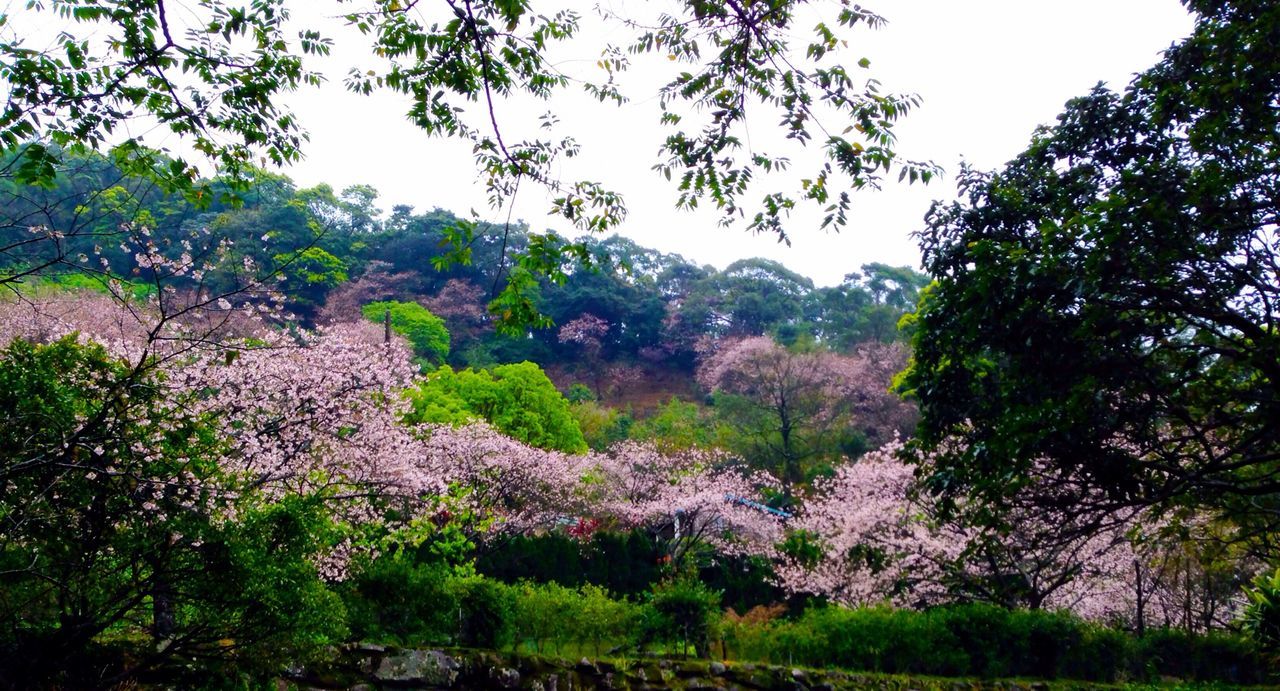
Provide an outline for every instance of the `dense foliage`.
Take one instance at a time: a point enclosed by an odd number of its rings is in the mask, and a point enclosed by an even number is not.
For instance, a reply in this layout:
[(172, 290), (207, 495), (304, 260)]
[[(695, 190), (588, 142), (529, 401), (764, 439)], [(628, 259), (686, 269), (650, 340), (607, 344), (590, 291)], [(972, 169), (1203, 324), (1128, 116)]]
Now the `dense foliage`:
[[(14, 278), (36, 269), (46, 280), (79, 283), (103, 290), (112, 278), (127, 278), (140, 288), (155, 291), (162, 285), (215, 295), (240, 294), (257, 300), (274, 290), (287, 298), (290, 310), (308, 325), (342, 323), (365, 317), (381, 322), (387, 308), (393, 311), (393, 328), (411, 337), (420, 358), (478, 367), (532, 360), (544, 365), (581, 362), (577, 375), (601, 398), (634, 385), (635, 368), (655, 364), (694, 370), (700, 339), (777, 334), (786, 343), (803, 336), (845, 351), (869, 340), (889, 342), (901, 339), (893, 324), (912, 308), (924, 276), (909, 269), (869, 264), (836, 287), (820, 288), (775, 263), (762, 260), (739, 261), (720, 271), (616, 237), (583, 240), (588, 251), (583, 260), (571, 262), (557, 281), (537, 280), (525, 289), (534, 307), (560, 326), (511, 335), (498, 332), (494, 321), (505, 307), (492, 295), (512, 278), (502, 248), (526, 248), (533, 237), (526, 226), (473, 225), (470, 263), (437, 268), (448, 254), (447, 236), (461, 219), (439, 208), (423, 214), (399, 205), (384, 219), (376, 207), (377, 190), (358, 186), (337, 192), (324, 185), (299, 190), (289, 179), (260, 171), (241, 189), (239, 203), (197, 204), (157, 189), (107, 158), (69, 155), (53, 188), (29, 187), (0, 175), (0, 273)], [(591, 342), (560, 338), (564, 325), (589, 317), (599, 320)], [(231, 181), (221, 177), (205, 181), (216, 190), (230, 191)], [(152, 249), (167, 263), (154, 263)]]
[(575, 453), (585, 452), (587, 446), (576, 420), (572, 417), (568, 402), (536, 364), (527, 361), (516, 364), (500, 365), (488, 370), (455, 370), (445, 365), (426, 375), (417, 386), (407, 392), (413, 408), (405, 420), (415, 423), (439, 423), (455, 425), (484, 420), (497, 430), (517, 440), (538, 448)]
[(361, 314), (367, 319), (374, 322), (386, 322), (392, 330), (408, 339), (413, 348), (415, 355), (430, 362), (438, 363), (444, 361), (449, 352), (450, 339), (444, 321), (424, 307), (416, 303), (392, 301), (376, 301), (361, 306)]
[[(226, 651), (241, 669), (269, 669), (309, 653), (313, 646), (343, 634), (341, 606), (319, 579), (309, 557), (332, 537), (323, 503), (301, 495), (267, 502), (217, 460), (229, 450), (203, 415), (187, 413), (154, 376), (134, 380), (128, 391), (118, 388), (123, 366), (97, 345), (81, 346), (68, 336), (45, 346), (14, 341), (0, 355), (0, 408), (5, 490), (0, 497), (0, 561), (4, 563), (0, 584), (0, 683), (17, 685), (62, 671), (71, 685), (104, 683), (172, 658), (219, 657)], [(118, 640), (138, 661), (108, 660), (105, 668), (94, 669), (91, 641)], [(227, 638), (237, 641), (233, 650), (223, 650)]]
[(952, 496), (977, 495), (986, 507), (999, 505), (1031, 483), (1033, 465), (1045, 462), (1059, 479), (1052, 491), (1072, 494), (1079, 508), (1105, 512), (1117, 507), (1190, 503), (1211, 505), (1240, 523), (1262, 549), (1275, 555), (1280, 465), (1280, 270), (1277, 240), (1280, 112), (1280, 13), (1272, 2), (1188, 2), (1200, 14), (1194, 33), (1120, 94), (1101, 88), (1070, 102), (1056, 125), (1039, 131), (1029, 148), (998, 173), (964, 172), (962, 201), (934, 207), (921, 238), (927, 269), (937, 280), (922, 303), (913, 342), (915, 363), (904, 385), (921, 403), (923, 444), (939, 451), (926, 468), (932, 490)]
[(883, 672), (991, 678), (1010, 677), (1066, 678), (1097, 681), (1148, 680), (1161, 675), (1204, 681), (1214, 680), (1240, 684), (1257, 683), (1267, 678), (1267, 667), (1253, 646), (1237, 638), (1218, 635), (1198, 637), (1174, 630), (1160, 630), (1140, 639), (1085, 622), (1066, 613), (1008, 610), (982, 604), (933, 609), (924, 613), (880, 607), (856, 609), (828, 608), (811, 610), (795, 621), (773, 621), (771, 625), (735, 625), (726, 632), (730, 647), (743, 659), (785, 660), (812, 666), (832, 666)]

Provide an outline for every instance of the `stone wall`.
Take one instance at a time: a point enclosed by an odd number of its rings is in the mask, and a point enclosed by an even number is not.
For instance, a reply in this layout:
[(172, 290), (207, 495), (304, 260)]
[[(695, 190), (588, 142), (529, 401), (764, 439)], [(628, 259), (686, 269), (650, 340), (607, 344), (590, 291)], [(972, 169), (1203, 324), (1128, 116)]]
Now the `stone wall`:
[(298, 671), (287, 681), (305, 689), (346, 689), (364, 691), (391, 689), (514, 689), (548, 691), (574, 691), (592, 689), (644, 690), (655, 689), (781, 691), (830, 691), (838, 689), (876, 689), (884, 691), (976, 691), (989, 689), (1007, 691), (1041, 691), (1049, 685), (1007, 682), (967, 682), (810, 670), (768, 665), (692, 660), (647, 659), (610, 661), (572, 661), (541, 656), (506, 654), (489, 651), (442, 649), (401, 649), (364, 645), (338, 650), (329, 665)]

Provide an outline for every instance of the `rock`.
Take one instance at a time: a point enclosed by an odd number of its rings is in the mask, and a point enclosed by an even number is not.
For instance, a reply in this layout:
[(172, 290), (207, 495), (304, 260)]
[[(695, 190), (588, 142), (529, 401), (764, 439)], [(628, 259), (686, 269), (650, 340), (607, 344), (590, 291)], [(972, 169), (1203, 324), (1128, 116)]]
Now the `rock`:
[(718, 661), (712, 661), (708, 667), (708, 671), (715, 676), (722, 676), (726, 673), (727, 669), (726, 665)]
[(807, 673), (803, 670), (797, 668), (793, 668), (790, 672), (791, 677), (795, 680), (802, 681), (808, 677)]
[(558, 683), (558, 674), (547, 674), (544, 678), (531, 680), (528, 687), (529, 691), (557, 691)]
[(708, 665), (700, 661), (684, 661), (672, 667), (677, 676), (688, 678), (702, 676), (708, 674)]
[(378, 681), (393, 682), (406, 682), (431, 686), (447, 687), (453, 685), (457, 680), (461, 666), (458, 661), (439, 650), (405, 650), (388, 656), (382, 659), (373, 675)]
[(645, 681), (660, 685), (664, 683), (665, 679), (662, 668), (651, 663), (642, 667), (637, 671), (637, 675)]
[(490, 677), (496, 685), (504, 689), (517, 688), (519, 685), (521, 677), (518, 671), (515, 669), (504, 667), (490, 669)]

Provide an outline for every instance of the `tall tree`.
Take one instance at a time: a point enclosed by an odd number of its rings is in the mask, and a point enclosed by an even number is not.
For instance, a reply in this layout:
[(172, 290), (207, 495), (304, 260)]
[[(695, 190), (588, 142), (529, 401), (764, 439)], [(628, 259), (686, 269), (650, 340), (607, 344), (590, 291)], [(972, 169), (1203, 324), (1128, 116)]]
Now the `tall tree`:
[(903, 385), (921, 401), (923, 443), (941, 452), (926, 468), (933, 490), (954, 496), (968, 492), (995, 503), (1026, 486), (1030, 464), (1045, 458), (1065, 476), (1085, 478), (1101, 499), (1079, 498), (1089, 504), (1144, 505), (1171, 502), (1207, 503), (1250, 523), (1267, 542), (1280, 524), (1280, 304), (1280, 106), (1280, 7), (1270, 2), (1189, 1), (1198, 18), (1194, 33), (1118, 95), (1100, 87), (1070, 102), (1054, 127), (1040, 130), (1027, 150), (996, 174), (966, 171), (961, 175), (962, 201), (933, 207), (922, 239), (926, 267), (936, 280), (919, 313), (914, 364)]
[(851, 357), (815, 348), (783, 347), (767, 336), (724, 342), (698, 366), (697, 380), (706, 390), (717, 393), (716, 404), (739, 431), (739, 442), (734, 449), (756, 465), (774, 474), (781, 484), (785, 498), (789, 502), (797, 486), (843, 455), (858, 455), (866, 444), (865, 430), (876, 444), (888, 440), (897, 432), (908, 432), (914, 414), (910, 406), (887, 392), (891, 372), (877, 365), (878, 359), (865, 352)]

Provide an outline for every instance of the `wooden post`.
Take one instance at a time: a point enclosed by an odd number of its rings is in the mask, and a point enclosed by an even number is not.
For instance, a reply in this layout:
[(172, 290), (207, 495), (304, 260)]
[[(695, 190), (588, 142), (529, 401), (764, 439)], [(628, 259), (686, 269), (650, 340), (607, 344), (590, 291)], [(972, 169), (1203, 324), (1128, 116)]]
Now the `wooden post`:
[(384, 344), (389, 344), (391, 341), (391, 318), (390, 309), (386, 309), (384, 312)]

